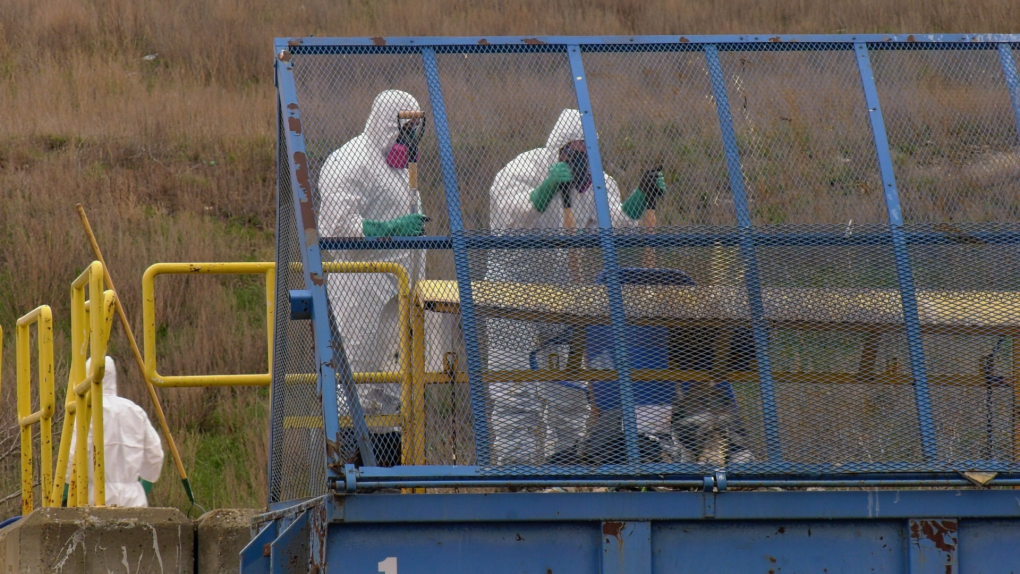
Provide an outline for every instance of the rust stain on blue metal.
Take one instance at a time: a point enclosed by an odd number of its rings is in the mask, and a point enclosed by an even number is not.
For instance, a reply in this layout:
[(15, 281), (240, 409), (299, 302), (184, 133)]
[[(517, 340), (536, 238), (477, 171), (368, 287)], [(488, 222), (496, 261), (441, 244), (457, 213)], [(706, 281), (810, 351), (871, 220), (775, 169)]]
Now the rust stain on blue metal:
[(616, 537), (622, 541), (622, 531), (626, 523), (620, 522), (605, 522), (603, 525), (603, 535), (608, 536)]
[(957, 533), (958, 526), (956, 520), (922, 520), (918, 521), (911, 521), (910, 526), (912, 538), (919, 541), (922, 537), (931, 541), (938, 550), (946, 552), (955, 552), (957, 544)]
[(373, 45), (380, 46), (385, 46), (387, 43), (384, 37), (372, 37), (371, 40), (373, 44)]
[(688, 39), (685, 37), (680, 37), (678, 41), (680, 43), (689, 43), (689, 39)]
[(532, 45), (543, 45), (547, 43), (537, 38), (526, 38), (522, 40), (525, 44)]
[[(311, 199), (309, 194), (310, 186), (306, 153), (299, 151), (293, 154), (293, 159), (295, 166), (295, 177), (300, 188), (310, 200)], [(303, 219), (305, 223), (310, 221), (314, 222), (313, 219)], [(302, 217), (304, 218), (305, 213), (303, 209)], [(308, 210), (312, 209), (309, 203)]]
[(288, 117), (288, 128), (296, 135), (301, 135), (302, 128), (302, 124), (300, 118), (294, 117)]
[(477, 41), (477, 43), (480, 45), (490, 45), (489, 41), (487, 39), (483, 38)]

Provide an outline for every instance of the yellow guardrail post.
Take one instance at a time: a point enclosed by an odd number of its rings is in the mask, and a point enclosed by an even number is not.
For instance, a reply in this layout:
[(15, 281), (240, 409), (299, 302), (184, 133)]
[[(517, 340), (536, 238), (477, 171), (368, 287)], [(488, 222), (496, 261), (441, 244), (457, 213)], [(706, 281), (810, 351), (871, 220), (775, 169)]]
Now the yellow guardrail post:
[[(268, 386), (271, 381), (273, 346), (273, 335), (275, 308), (275, 262), (230, 262), (228, 263), (157, 263), (147, 269), (142, 280), (143, 304), (143, 345), (145, 364), (145, 375), (154, 385), (162, 387), (241, 386)], [(268, 357), (269, 371), (263, 374), (180, 376), (160, 375), (157, 371), (156, 348), (156, 328), (154, 284), (155, 277), (165, 274), (265, 274), (266, 288)]]
[[(53, 506), (49, 488), (52, 476), (52, 448), (51, 419), (54, 411), (52, 314), (49, 306), (42, 305), (17, 320), (16, 335), (17, 408), (20, 429), (21, 451), (22, 516), (26, 515), (33, 510), (34, 502), (32, 435), (32, 425), (38, 422), (40, 426), (41, 489), (43, 506)], [(32, 412), (30, 326), (37, 323), (38, 341), (39, 410)]]
[[(63, 490), (64, 476), (68, 464), (72, 424), (76, 438), (67, 506), (88, 506), (88, 480), (89, 476), (88, 439), (90, 426), (93, 434), (93, 501), (95, 506), (105, 506), (105, 452), (103, 436), (103, 404), (102, 381), (105, 374), (105, 358), (116, 299), (112, 291), (104, 290), (104, 270), (101, 262), (95, 261), (71, 284), (71, 345), (72, 357), (68, 385), (68, 401), (65, 405), (65, 418), (58, 458), (58, 466), (51, 497), (55, 500)], [(86, 359), (90, 359), (90, 369), (86, 369)], [(86, 301), (86, 289), (91, 300)]]

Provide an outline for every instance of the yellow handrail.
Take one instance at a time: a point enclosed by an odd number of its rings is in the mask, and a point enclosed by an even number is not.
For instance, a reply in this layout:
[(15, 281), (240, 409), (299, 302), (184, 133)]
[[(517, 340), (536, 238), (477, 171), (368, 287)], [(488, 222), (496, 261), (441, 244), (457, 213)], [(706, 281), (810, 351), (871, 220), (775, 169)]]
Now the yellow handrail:
[[(154, 385), (162, 387), (241, 386), (268, 386), (271, 380), (273, 353), (273, 336), (275, 309), (275, 264), (271, 262), (229, 262), (225, 263), (157, 263), (147, 269), (142, 280), (143, 302), (143, 345), (145, 360), (145, 375)], [(264, 274), (266, 283), (266, 293), (268, 356), (268, 372), (260, 374), (180, 376), (161, 375), (157, 372), (156, 351), (156, 328), (154, 284), (155, 277), (163, 274)]]
[[(50, 497), (54, 503), (62, 494), (68, 463), (72, 467), (67, 506), (88, 506), (88, 481), (89, 477), (88, 438), (91, 426), (93, 441), (92, 469), (93, 473), (93, 502), (95, 506), (105, 506), (105, 453), (103, 424), (103, 400), (102, 383), (105, 372), (105, 359), (116, 300), (115, 293), (105, 289), (103, 265), (95, 260), (71, 285), (71, 347), (72, 357), (67, 390), (67, 399), (56, 472)], [(76, 436), (74, 460), (68, 461), (72, 433)], [(86, 360), (90, 361), (90, 368), (86, 369)], [(90, 299), (86, 301), (86, 288)]]
[[(54, 412), (53, 332), (52, 313), (49, 306), (43, 304), (17, 320), (16, 329), (16, 354), (17, 408), (20, 429), (21, 451), (22, 515), (26, 515), (34, 509), (32, 426), (36, 423), (40, 425), (41, 490), (44, 506), (54, 506), (49, 487), (52, 477), (52, 416)], [(32, 324), (37, 324), (38, 369), (39, 389), (39, 410), (32, 412), (30, 328)], [(0, 341), (2, 341), (2, 330), (0, 330)]]

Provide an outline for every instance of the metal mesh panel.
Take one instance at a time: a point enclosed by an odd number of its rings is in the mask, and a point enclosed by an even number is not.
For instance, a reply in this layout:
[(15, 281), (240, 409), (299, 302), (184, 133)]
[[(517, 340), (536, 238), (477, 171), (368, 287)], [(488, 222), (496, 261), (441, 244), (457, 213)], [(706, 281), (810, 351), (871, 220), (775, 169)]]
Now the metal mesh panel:
[[(781, 476), (812, 477), (867, 473), (894, 476), (974, 470), (1017, 472), (1018, 432), (1014, 354), (1020, 319), (1018, 289), (1017, 126), (997, 45), (886, 44), (865, 46), (844, 39), (795, 44), (766, 42), (550, 45), (473, 45), (326, 47), (295, 48), (294, 65), (330, 303), (333, 349), (350, 363), (380, 466), (401, 466), (378, 476), (434, 477), (438, 480), (625, 477), (696, 478), (725, 470), (734, 480)], [(351, 435), (339, 452), (343, 462), (359, 463), (348, 401), (340, 400), (339, 425)], [(404, 131), (400, 111), (425, 115), (412, 134)]]
[(872, 56), (894, 163), (905, 222), (949, 225), (962, 223), (1011, 222), (1020, 221), (1020, 204), (1015, 185), (1020, 176), (1020, 153), (1017, 149), (1018, 135), (999, 55), (994, 46), (987, 45), (971, 50), (908, 49), (874, 51)]
[(324, 457), (325, 450), (321, 404), (316, 392), (316, 363), (313, 351), (312, 333), (306, 321), (293, 321), (290, 317), (289, 291), (304, 289), (301, 270), (293, 264), (301, 261), (291, 186), (290, 174), (284, 167), (288, 165), (286, 145), (281, 128), (279, 135), (278, 211), (277, 232), (277, 274), (273, 372), (271, 392), (271, 437), (269, 503), (321, 495), (326, 489)]

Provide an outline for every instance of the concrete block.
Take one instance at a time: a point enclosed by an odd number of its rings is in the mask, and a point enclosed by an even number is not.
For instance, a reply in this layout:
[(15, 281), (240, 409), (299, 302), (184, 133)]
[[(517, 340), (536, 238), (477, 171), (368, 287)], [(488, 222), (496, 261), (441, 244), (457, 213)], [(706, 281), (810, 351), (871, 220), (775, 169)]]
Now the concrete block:
[(178, 510), (171, 508), (116, 508), (41, 508), (0, 532), (0, 566), (3, 574), (50, 572), (71, 574), (103, 572), (132, 573), (195, 574), (195, 534), (194, 523)]
[(251, 539), (250, 529), (252, 517), (265, 511), (256, 509), (220, 509), (204, 513), (197, 521), (196, 536), (197, 570), (198, 574), (236, 574), (239, 570), (240, 552)]

